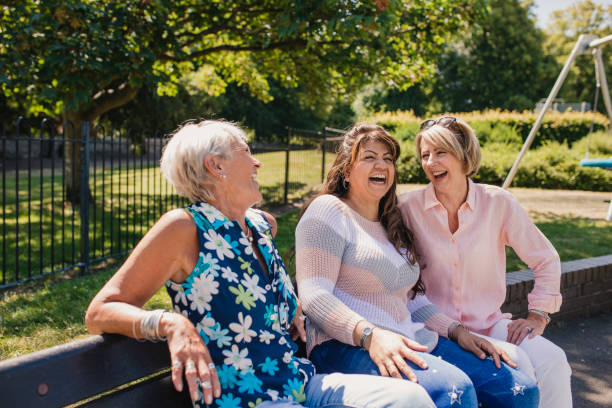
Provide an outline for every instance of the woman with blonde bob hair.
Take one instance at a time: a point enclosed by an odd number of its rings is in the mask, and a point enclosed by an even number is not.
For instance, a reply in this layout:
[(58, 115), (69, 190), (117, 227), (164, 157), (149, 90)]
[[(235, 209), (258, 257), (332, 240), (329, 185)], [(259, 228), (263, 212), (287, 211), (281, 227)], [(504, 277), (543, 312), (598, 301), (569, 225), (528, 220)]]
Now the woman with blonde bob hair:
[[(221, 121), (203, 121), (182, 126), (173, 135), (165, 147), (161, 161), (161, 171), (178, 192), (192, 201), (191, 205), (165, 213), (139, 243), (122, 266), (93, 299), (86, 314), (86, 324), (91, 333), (118, 333), (138, 339), (167, 342), (172, 363), (172, 380), (177, 391), (187, 388), (195, 406), (234, 408), (245, 407), (316, 407), (433, 408), (433, 402), (421, 387), (395, 380), (361, 375), (317, 375), (311, 362), (295, 355), (297, 335), (305, 337), (299, 303), (273, 239), (277, 226), (272, 215), (250, 208), (262, 198), (256, 178), (261, 163), (252, 156), (243, 131), (236, 125)], [(173, 311), (143, 309), (143, 305), (164, 285), (173, 303)], [(184, 388), (183, 375), (188, 383)]]
[[(307, 318), (307, 350), (318, 371), (368, 374), (402, 378), (417, 382), (425, 388), (438, 407), (478, 407), (480, 402), (484, 407), (537, 407), (538, 395), (536, 384), (528, 376), (506, 364), (503, 360), (514, 366), (506, 354), (486, 340), (466, 332), (458, 333), (452, 325), (453, 321), (437, 310), (423, 294), (424, 288), (419, 279), (419, 258), (411, 232), (403, 226), (396, 196), (396, 162), (400, 152), (400, 145), (380, 125), (360, 124), (348, 130), (321, 192), (305, 207), (296, 230), (296, 274), (301, 301)], [(512, 391), (517, 383), (521, 393)]]
[[(473, 130), (464, 120), (450, 116), (424, 121), (415, 140), (416, 154), (430, 183), (426, 188), (405, 193), (398, 198), (406, 227), (414, 232), (418, 251), (421, 255), (422, 275), (428, 297), (437, 308), (453, 319), (458, 333), (474, 332), (505, 350), (540, 386), (540, 407), (571, 407), (570, 368), (563, 350), (541, 336), (550, 319), (549, 314), (558, 311), (561, 304), (560, 283), (560, 261), (557, 252), (510, 193), (498, 187), (475, 183), (470, 179), (477, 174), (481, 158), (479, 143)], [(528, 297), (528, 317), (511, 320), (512, 316), (499, 311), (506, 297), (506, 246), (512, 247), (519, 257), (534, 271), (535, 285)]]

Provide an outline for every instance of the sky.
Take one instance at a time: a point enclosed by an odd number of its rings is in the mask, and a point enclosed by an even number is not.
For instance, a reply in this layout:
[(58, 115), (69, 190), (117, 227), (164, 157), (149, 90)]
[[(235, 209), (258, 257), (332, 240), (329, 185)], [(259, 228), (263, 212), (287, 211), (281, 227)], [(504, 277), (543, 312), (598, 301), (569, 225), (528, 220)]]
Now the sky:
[[(560, 10), (566, 8), (570, 6), (576, 2), (576, 0), (535, 0), (535, 6), (533, 9), (537, 17), (537, 26), (541, 28), (545, 28), (553, 11)], [(593, 2), (603, 5), (612, 5), (612, 0), (596, 0)]]

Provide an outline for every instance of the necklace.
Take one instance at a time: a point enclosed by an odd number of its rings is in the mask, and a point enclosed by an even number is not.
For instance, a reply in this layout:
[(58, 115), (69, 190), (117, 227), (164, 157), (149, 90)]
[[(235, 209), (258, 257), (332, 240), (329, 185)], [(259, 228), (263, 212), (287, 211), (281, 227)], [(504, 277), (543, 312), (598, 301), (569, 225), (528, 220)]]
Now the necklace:
[(253, 244), (253, 234), (251, 228), (250, 228), (247, 223), (246, 234), (243, 229), (243, 232), (250, 244)]

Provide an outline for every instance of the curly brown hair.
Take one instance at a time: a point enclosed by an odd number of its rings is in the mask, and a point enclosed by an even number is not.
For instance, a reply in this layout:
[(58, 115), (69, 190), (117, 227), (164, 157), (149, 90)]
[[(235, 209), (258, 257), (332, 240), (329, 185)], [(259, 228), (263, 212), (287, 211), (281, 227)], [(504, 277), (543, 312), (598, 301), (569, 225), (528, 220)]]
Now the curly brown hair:
[[(363, 144), (376, 141), (385, 144), (389, 149), (392, 156), (395, 173), (392, 184), (389, 190), (380, 201), (378, 211), (378, 217), (387, 234), (389, 240), (400, 254), (410, 263), (414, 264), (419, 261), (419, 257), (412, 232), (404, 225), (398, 203), (396, 192), (397, 184), (397, 175), (396, 162), (400, 154), (400, 145), (383, 127), (372, 124), (357, 124), (348, 130), (344, 135), (343, 142), (338, 148), (336, 158), (321, 189), (314, 197), (309, 200), (301, 211), (298, 220), (300, 219), (312, 201), (321, 195), (330, 194), (341, 198), (347, 196), (350, 186), (345, 179), (347, 172), (356, 160)], [(425, 293), (425, 287), (420, 277), (413, 289), (414, 293)]]

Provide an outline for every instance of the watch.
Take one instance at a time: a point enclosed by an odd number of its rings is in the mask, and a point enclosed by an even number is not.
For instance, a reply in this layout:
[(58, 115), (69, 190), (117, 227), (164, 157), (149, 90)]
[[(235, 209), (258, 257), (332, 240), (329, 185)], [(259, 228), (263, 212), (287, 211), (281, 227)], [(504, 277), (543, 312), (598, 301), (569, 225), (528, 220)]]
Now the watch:
[(361, 348), (365, 348), (365, 343), (366, 339), (372, 335), (373, 329), (372, 327), (367, 327), (363, 329), (362, 335), (360, 341), (360, 346)]

